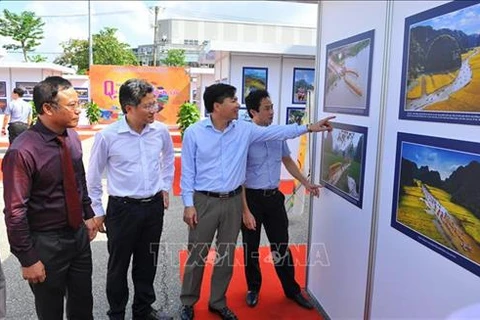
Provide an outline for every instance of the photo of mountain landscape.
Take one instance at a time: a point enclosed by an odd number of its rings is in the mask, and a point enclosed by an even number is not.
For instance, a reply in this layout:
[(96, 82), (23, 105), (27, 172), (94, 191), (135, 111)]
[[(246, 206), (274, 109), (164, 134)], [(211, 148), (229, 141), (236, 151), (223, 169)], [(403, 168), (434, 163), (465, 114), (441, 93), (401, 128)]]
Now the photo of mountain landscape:
[(359, 207), (362, 208), (363, 194), (363, 182), (365, 167), (365, 157), (367, 137), (367, 128), (345, 124), (337, 123), (332, 123), (333, 130), (323, 134), (321, 160), (322, 165), (320, 175), (320, 180), (325, 187)]
[(392, 215), (392, 226), (450, 259), (458, 263), (480, 276), (480, 186), (478, 182), (480, 178), (480, 144), (476, 143), (409, 134), (399, 133), (398, 138), (393, 208)]
[(429, 121), (477, 124), (480, 119), (480, 54), (480, 20), (476, 17), (480, 16), (480, 3), (471, 1), (454, 1), (407, 18), (405, 24), (406, 35), (405, 39), (400, 108), (400, 118)]

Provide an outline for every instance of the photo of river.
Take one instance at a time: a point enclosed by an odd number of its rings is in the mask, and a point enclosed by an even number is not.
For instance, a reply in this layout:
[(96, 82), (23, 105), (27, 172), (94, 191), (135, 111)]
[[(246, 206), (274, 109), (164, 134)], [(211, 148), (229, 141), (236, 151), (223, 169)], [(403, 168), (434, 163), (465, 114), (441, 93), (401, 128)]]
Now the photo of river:
[(373, 45), (373, 30), (329, 45), (327, 47), (326, 73), (324, 106), (325, 111), (366, 115), (368, 115), (369, 101), (369, 92), (371, 76), (371, 69)]

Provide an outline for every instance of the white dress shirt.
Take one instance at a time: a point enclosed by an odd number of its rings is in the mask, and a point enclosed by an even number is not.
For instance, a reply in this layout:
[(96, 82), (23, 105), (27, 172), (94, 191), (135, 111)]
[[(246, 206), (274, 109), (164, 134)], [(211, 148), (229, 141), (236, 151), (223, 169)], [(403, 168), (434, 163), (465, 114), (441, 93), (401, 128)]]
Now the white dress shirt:
[(168, 192), (171, 188), (174, 176), (174, 152), (172, 140), (167, 127), (163, 124), (157, 121), (146, 126), (140, 134), (130, 128), (125, 117), (96, 133), (91, 153), (87, 175), (87, 184), (89, 195), (92, 201), (92, 207), (96, 215), (100, 216), (105, 214), (101, 199), (103, 194), (101, 181), (103, 172), (106, 168), (107, 186), (108, 195), (121, 197), (144, 198), (150, 197), (163, 190)]

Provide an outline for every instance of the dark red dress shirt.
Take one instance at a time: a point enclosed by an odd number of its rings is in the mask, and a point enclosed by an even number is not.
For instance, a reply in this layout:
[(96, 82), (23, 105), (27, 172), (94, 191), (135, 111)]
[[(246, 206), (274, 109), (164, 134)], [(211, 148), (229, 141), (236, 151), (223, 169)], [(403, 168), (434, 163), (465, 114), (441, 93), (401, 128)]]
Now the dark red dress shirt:
[[(61, 150), (59, 143), (56, 139), (57, 134), (49, 130), (38, 120), (34, 126), (19, 136), (8, 149), (4, 157), (2, 165), (4, 190), (5, 214), (5, 219), (11, 251), (19, 260), (22, 266), (26, 267), (40, 261), (31, 241), (31, 232), (38, 231), (47, 231), (68, 228), (67, 215), (63, 185), (63, 178), (60, 154)], [(65, 133), (67, 145), (70, 149), (79, 193), (82, 204), (84, 220), (94, 216), (87, 190), (82, 155), (81, 143), (77, 133), (72, 129), (67, 129)]]

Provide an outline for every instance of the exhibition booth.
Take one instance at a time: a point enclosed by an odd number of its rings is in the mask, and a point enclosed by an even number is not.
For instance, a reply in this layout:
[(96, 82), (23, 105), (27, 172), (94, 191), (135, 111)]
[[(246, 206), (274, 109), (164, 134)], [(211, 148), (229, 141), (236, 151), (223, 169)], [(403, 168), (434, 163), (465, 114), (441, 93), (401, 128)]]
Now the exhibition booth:
[(315, 89), (315, 120), (335, 114), (333, 133), (316, 135), (312, 152), (314, 156), (312, 171), (314, 181), (324, 184), (320, 197), (311, 199), (307, 279), (307, 289), (327, 319), (451, 319), (480, 318), (480, 231), (480, 146), (478, 142), (480, 113), (479, 1), (321, 1), (318, 7), (318, 33)]

